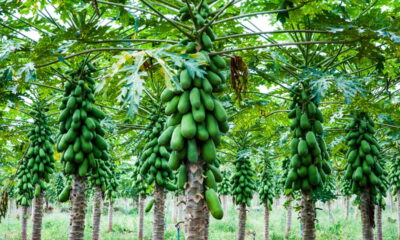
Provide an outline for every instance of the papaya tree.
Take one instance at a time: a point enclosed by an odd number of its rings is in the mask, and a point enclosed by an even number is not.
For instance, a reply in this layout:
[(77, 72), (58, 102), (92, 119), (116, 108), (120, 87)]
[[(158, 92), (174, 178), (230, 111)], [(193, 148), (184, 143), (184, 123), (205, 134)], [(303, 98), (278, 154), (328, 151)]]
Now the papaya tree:
[(373, 121), (366, 112), (356, 112), (352, 114), (352, 121), (347, 128), (348, 132), (346, 139), (349, 150), (347, 156), (348, 161), (346, 165), (346, 172), (345, 176), (351, 183), (351, 191), (359, 197), (359, 206), (361, 214), (362, 230), (362, 236), (364, 240), (373, 239), (373, 227), (375, 226), (374, 215), (374, 203), (376, 203), (381, 196), (385, 196), (386, 192), (383, 175), (383, 170), (380, 161), (381, 157), (379, 144), (374, 135), (375, 131)]
[(264, 208), (264, 238), (265, 240), (269, 240), (269, 226), (270, 210), (272, 210), (273, 199), (275, 194), (274, 181), (273, 182), (274, 177), (272, 173), (272, 169), (270, 164), (271, 164), (269, 159), (263, 159), (262, 164), (262, 169), (259, 175), (258, 180), (259, 184), (258, 185), (258, 190), (260, 201), (263, 204)]
[[(287, 211), (286, 220), (285, 235), (285, 239), (289, 238), (291, 230), (292, 220), (293, 199), (293, 194), (290, 192), (284, 195), (288, 195), (284, 205), (286, 207)], [(285, 157), (282, 161), (281, 168), (281, 173), (279, 177), (279, 189), (285, 189), (285, 185), (288, 174), (289, 173), (290, 159), (289, 157)]]
[(390, 164), (389, 181), (391, 188), (391, 189), (393, 196), (396, 196), (397, 200), (398, 214), (397, 212), (398, 222), (398, 230), (397, 228), (398, 234), (398, 238), (400, 238), (400, 156), (395, 157), (391, 158)]
[(92, 174), (88, 179), (91, 184), (91, 186), (94, 190), (93, 204), (92, 225), (93, 230), (92, 233), (92, 240), (96, 240), (100, 239), (101, 212), (102, 212), (104, 196), (107, 190), (111, 183), (110, 182), (115, 174), (110, 167), (110, 163), (109, 161), (110, 157), (107, 152), (104, 151), (102, 157), (102, 159), (98, 159), (98, 168), (96, 173)]
[(63, 165), (63, 170), (66, 175), (72, 176), (72, 184), (70, 192), (71, 207), (69, 239), (83, 239), (85, 226), (86, 204), (85, 193), (87, 178), (89, 176), (99, 174), (99, 177), (107, 178), (106, 172), (100, 170), (104, 164), (108, 159), (108, 155), (107, 151), (108, 145), (103, 137), (105, 133), (100, 124), (100, 121), (105, 118), (105, 114), (95, 106), (95, 99), (94, 95), (95, 85), (95, 80), (90, 76), (98, 70), (90, 63), (82, 62), (76, 70), (70, 70), (68, 73), (70, 78), (65, 84), (65, 91), (60, 110), (62, 111), (59, 117), (59, 132), (57, 142), (57, 151), (62, 153), (61, 161)]
[(140, 174), (145, 177), (146, 182), (150, 185), (154, 184), (154, 191), (152, 203), (154, 207), (153, 234), (153, 240), (163, 240), (165, 237), (165, 208), (166, 190), (174, 191), (178, 188), (170, 182), (174, 179), (174, 174), (172, 170), (176, 170), (178, 166), (176, 158), (170, 156), (168, 134), (173, 131), (173, 128), (167, 129), (163, 132), (165, 119), (161, 114), (162, 107), (158, 106), (149, 117), (152, 121), (145, 128), (150, 130), (145, 134), (144, 139), (146, 143), (141, 154), (140, 159), (143, 162), (140, 170)]
[(316, 199), (313, 198), (313, 193), (322, 187), (326, 178), (326, 174), (330, 174), (331, 168), (329, 162), (329, 157), (323, 137), (323, 116), (318, 107), (318, 99), (313, 94), (308, 79), (297, 84), (291, 89), (293, 99), (288, 116), (292, 119), (290, 127), (293, 134), (293, 139), (290, 146), (292, 157), (289, 165), (290, 170), (286, 179), (285, 188), (294, 191), (301, 191), (302, 196), (301, 207), (301, 213), (302, 235), (303, 239), (311, 240), (316, 239), (315, 228), (316, 215), (315, 204)]
[[(34, 185), (32, 176), (30, 168), (28, 166), (29, 162), (28, 158), (24, 156), (24, 158), (19, 162), (18, 167), (17, 174), (16, 172), (18, 182), (15, 189), (17, 197), (16, 201), (21, 207), (21, 240), (27, 240), (27, 229), (28, 209), (34, 196)], [(37, 147), (37, 155), (39, 150)], [(32, 150), (32, 154), (35, 149)]]
[(237, 150), (235, 161), (234, 163), (235, 167), (235, 173), (232, 175), (231, 182), (232, 189), (231, 190), (233, 196), (235, 204), (239, 206), (239, 214), (238, 225), (237, 240), (244, 240), (245, 238), (246, 221), (247, 217), (246, 207), (250, 206), (253, 195), (256, 190), (256, 183), (254, 179), (256, 174), (252, 166), (250, 161), (252, 154), (250, 147), (250, 142), (249, 142), (251, 138), (250, 134), (246, 133), (238, 132), (236, 141), (238, 145)]
[(230, 172), (226, 170), (225, 170), (221, 172), (222, 176), (222, 180), (218, 185), (218, 192), (221, 196), (222, 200), (222, 205), (224, 212), (227, 212), (228, 208), (228, 197), (232, 195), (231, 192), (232, 187), (231, 186), (231, 179), (230, 181), (231, 176)]
[(134, 163), (131, 180), (132, 178), (132, 188), (135, 189), (135, 193), (137, 193), (138, 197), (138, 212), (139, 216), (138, 225), (138, 240), (143, 240), (144, 234), (143, 236), (144, 222), (144, 207), (149, 188), (144, 178), (141, 174), (141, 167), (143, 163), (142, 161), (138, 160)]
[(118, 189), (118, 179), (116, 175), (116, 166), (114, 161), (110, 161), (109, 164), (108, 168), (109, 168), (111, 173), (115, 173), (111, 175), (107, 184), (107, 189), (105, 193), (105, 198), (109, 201), (108, 212), (108, 232), (112, 232), (113, 230), (113, 213), (114, 209), (113, 209), (115, 198), (117, 197)]
[(27, 153), (28, 163), (28, 167), (31, 171), (33, 187), (35, 188), (34, 195), (33, 225), (32, 232), (32, 240), (41, 240), (41, 235), (42, 225), (44, 192), (46, 189), (46, 185), (49, 181), (50, 177), (53, 172), (55, 161), (53, 155), (54, 151), (53, 148), (54, 140), (51, 138), (52, 132), (50, 128), (46, 114), (48, 110), (47, 104), (43, 101), (35, 101), (32, 107), (33, 109), (31, 114), (34, 118), (34, 127), (30, 133), (29, 136), (31, 144)]
[(208, 56), (213, 49), (213, 41), (216, 37), (206, 19), (211, 19), (211, 10), (204, 0), (195, 5), (188, 4), (180, 9), (179, 18), (183, 21), (193, 20), (195, 36), (189, 36), (181, 42), (186, 48), (187, 53), (204, 55), (206, 63), (200, 71), (195, 71), (186, 64), (181, 65), (175, 79), (177, 79), (175, 89), (167, 88), (161, 96), (161, 100), (167, 103), (165, 113), (170, 116), (167, 122), (168, 139), (172, 151), (171, 156), (179, 155), (179, 174), (185, 182), (186, 210), (187, 233), (185, 235), (188, 240), (206, 239), (208, 235), (208, 210), (214, 218), (219, 219), (223, 218), (223, 211), (215, 189), (216, 175), (220, 175), (216, 158), (216, 147), (219, 143), (221, 132), (228, 132), (227, 115), (223, 106), (214, 93), (223, 91), (226, 86), (226, 61), (219, 55)]
[(344, 199), (345, 208), (346, 210), (346, 219), (348, 219), (350, 210), (350, 199), (352, 195), (351, 187), (351, 183), (348, 179), (344, 178), (342, 178), (341, 183), (340, 192)]

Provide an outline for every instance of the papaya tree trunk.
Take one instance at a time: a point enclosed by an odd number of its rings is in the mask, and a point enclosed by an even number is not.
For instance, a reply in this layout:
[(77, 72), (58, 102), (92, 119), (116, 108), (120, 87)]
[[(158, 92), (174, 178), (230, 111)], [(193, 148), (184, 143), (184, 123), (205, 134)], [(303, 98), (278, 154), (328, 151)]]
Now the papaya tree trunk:
[(141, 193), (139, 196), (139, 217), (138, 236), (138, 240), (143, 240), (143, 236), (144, 220), (144, 206), (145, 198)]
[(391, 193), (389, 191), (388, 196), (389, 194), (388, 198), (389, 196), (390, 207), (391, 213), (393, 213), (395, 208), (394, 203), (393, 197)]
[(92, 240), (99, 240), (100, 238), (100, 225), (101, 219), (102, 201), (103, 203), (102, 195), (102, 191), (100, 186), (96, 186), (95, 188), (95, 192), (93, 206), (93, 225)]
[(285, 235), (285, 239), (288, 239), (290, 235), (291, 228), (292, 222), (292, 205), (291, 196), (288, 196), (287, 200), (290, 201), (287, 206), (287, 210), (286, 223)]
[(363, 240), (373, 240), (373, 230), (372, 232), (374, 217), (374, 207), (371, 201), (370, 195), (368, 190), (364, 190), (360, 197), (360, 208), (361, 216), (362, 228), (362, 232)]
[(314, 202), (310, 195), (307, 193), (303, 192), (302, 195), (301, 217), (301, 219), (303, 240), (314, 240), (316, 239), (315, 228), (315, 207)]
[(349, 215), (349, 210), (350, 206), (349, 202), (349, 198), (347, 195), (345, 198), (345, 203), (346, 215), (346, 219), (348, 219)]
[(173, 199), (173, 207), (171, 219), (172, 223), (176, 224), (177, 223), (178, 215), (178, 210), (179, 206), (178, 208), (179, 201), (177, 196), (174, 196)]
[(164, 240), (164, 234), (165, 226), (164, 217), (165, 199), (165, 193), (163, 187), (157, 184), (155, 185), (154, 198), (155, 202), (154, 203), (154, 210), (153, 231), (153, 240)]
[(377, 226), (377, 240), (383, 240), (382, 222), (382, 206), (378, 205), (377, 208), (376, 224)]
[(108, 232), (112, 232), (113, 230), (113, 209), (114, 203), (111, 199), (109, 202), (108, 218)]
[(332, 206), (331, 201), (328, 201), (327, 204), (329, 219), (333, 224), (335, 222), (332, 212)]
[(27, 223), (28, 213), (27, 215), (28, 210), (28, 206), (22, 206), (21, 209), (22, 214), (21, 215), (21, 240), (27, 240)]
[(237, 240), (245, 240), (246, 220), (246, 214), (247, 216), (246, 210), (246, 206), (244, 203), (240, 203), (239, 206), (239, 224), (238, 229)]
[(187, 181), (185, 189), (186, 201), (186, 214), (185, 218), (187, 231), (186, 236), (186, 240), (204, 240), (205, 224), (205, 214), (207, 210), (204, 195), (204, 188), (203, 184), (204, 180), (203, 173), (203, 161), (199, 158), (198, 163), (189, 163), (187, 170)]
[(264, 204), (264, 238), (265, 240), (269, 240), (269, 214), (270, 216), (269, 211), (268, 204), (266, 201)]
[(32, 221), (33, 221), (32, 236), (32, 240), (41, 240), (42, 221), (43, 213), (43, 192), (41, 192), (39, 196), (34, 198), (34, 207)]
[(84, 240), (85, 218), (86, 212), (85, 189), (85, 179), (77, 174), (76, 173), (73, 177), (71, 194), (70, 195), (71, 204), (70, 227), (68, 240)]
[(398, 190), (396, 194), (397, 194), (397, 215), (398, 231), (398, 240), (400, 240), (400, 190)]
[(228, 213), (228, 202), (227, 197), (229, 196), (223, 195), (221, 196), (222, 200), (222, 208), (224, 211), (225, 216), (229, 215), (228, 214), (227, 211)]
[(209, 234), (209, 227), (210, 215), (208, 210), (207, 208), (207, 212), (205, 214), (205, 226), (204, 239), (207, 240), (208, 240)]

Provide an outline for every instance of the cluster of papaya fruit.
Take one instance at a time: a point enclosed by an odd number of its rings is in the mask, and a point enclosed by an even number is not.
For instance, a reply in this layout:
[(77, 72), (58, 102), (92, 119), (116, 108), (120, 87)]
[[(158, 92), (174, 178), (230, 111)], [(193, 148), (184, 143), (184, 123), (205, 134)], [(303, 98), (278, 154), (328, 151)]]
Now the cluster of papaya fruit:
[(141, 167), (143, 163), (142, 161), (138, 160), (136, 161), (135, 161), (132, 172), (132, 178), (131, 176), (132, 182), (132, 186), (135, 190), (138, 195), (143, 195), (143, 196), (147, 195), (148, 186), (145, 180), (141, 174), (140, 173)]
[(171, 191), (175, 191), (177, 189), (175, 185), (171, 184), (174, 174), (170, 167), (168, 163), (170, 156), (169, 146), (165, 143), (166, 144), (160, 144), (160, 136), (163, 131), (163, 125), (165, 121), (165, 118), (158, 116), (155, 112), (149, 117), (152, 121), (148, 124), (146, 128), (150, 130), (146, 132), (144, 137), (146, 144), (143, 149), (140, 159), (143, 163), (140, 170), (141, 175), (145, 178), (148, 184), (154, 183), (165, 188), (166, 189)]
[(400, 191), (400, 156), (396, 156), (394, 160), (391, 161), (389, 177), (390, 186), (392, 186), (392, 195), (395, 196), (398, 194), (396, 193)]
[(383, 179), (383, 170), (381, 165), (378, 160), (381, 159), (380, 147), (374, 135), (375, 132), (373, 120), (364, 112), (353, 114), (353, 121), (347, 126), (348, 133), (346, 137), (346, 144), (350, 147), (347, 154), (347, 160), (345, 178), (351, 181), (351, 189), (354, 194), (359, 194), (366, 189), (369, 189), (372, 200), (375, 200), (379, 193), (385, 194), (385, 187)]
[(267, 204), (269, 209), (272, 210), (273, 199), (275, 194), (274, 185), (274, 180), (272, 174), (271, 175), (272, 171), (270, 164), (268, 160), (266, 160), (263, 165), (262, 168), (259, 178), (258, 190), (260, 201)]
[(277, 184), (275, 193), (278, 195), (279, 195), (281, 190), (285, 189), (285, 185), (288, 174), (290, 170), (289, 165), (290, 167), (290, 159), (289, 157), (285, 157), (282, 161), (282, 165), (281, 169), (282, 169), (281, 173), (279, 177), (279, 179), (277, 179)]
[(114, 175), (115, 172), (112, 171), (111, 163), (108, 161), (103, 160), (105, 159), (98, 159), (98, 168), (96, 173), (90, 175), (88, 179), (92, 186), (97, 186), (101, 187), (102, 192), (105, 193), (110, 186), (112, 185), (115, 180)]
[(231, 195), (231, 190), (230, 175), (228, 171), (222, 171), (222, 180), (218, 185), (218, 193), (221, 195)]
[(34, 186), (31, 172), (28, 166), (28, 163), (27, 158), (25, 158), (21, 160), (22, 162), (19, 166), (17, 173), (18, 184), (16, 186), (17, 199), (16, 200), (19, 205), (24, 206), (30, 206), (30, 201), (33, 199), (34, 195)]
[[(213, 92), (219, 92), (225, 89), (227, 76), (224, 74), (227, 66), (225, 60), (219, 55), (209, 57), (209, 53), (213, 48), (213, 42), (216, 37), (211, 28), (207, 27), (204, 31), (199, 31), (198, 42), (187, 39), (182, 40), (181, 44), (185, 45), (188, 53), (193, 53), (200, 52), (204, 56), (206, 64), (204, 69), (205, 74), (200, 76), (193, 74), (189, 69), (181, 68), (178, 73), (177, 78), (180, 86), (177, 86), (177, 90), (165, 89), (161, 96), (162, 102), (167, 103), (165, 113), (169, 115), (166, 128), (158, 140), (160, 145), (170, 145), (172, 151), (169, 161), (170, 166), (173, 170), (178, 169), (178, 188), (184, 188), (187, 178), (187, 164), (196, 163), (204, 163), (204, 175), (206, 175), (205, 183), (206, 187), (205, 196), (209, 210), (213, 217), (220, 219), (224, 216), (221, 205), (216, 192), (216, 182), (222, 181), (222, 177), (218, 168), (219, 164), (216, 158), (216, 145), (219, 145), (221, 132), (226, 133), (229, 128), (226, 111), (219, 100), (213, 96)], [(206, 27), (210, 11), (208, 4), (203, 2), (197, 6), (190, 4), (190, 8), (186, 6), (180, 9), (180, 17), (183, 21), (192, 19), (197, 30)]]
[(47, 118), (45, 114), (45, 109), (41, 103), (34, 103), (33, 106), (34, 110), (30, 113), (34, 120), (34, 126), (29, 133), (28, 136), (30, 140), (30, 144), (23, 162), (18, 170), (17, 174), (19, 181), (17, 186), (19, 198), (17, 199), (22, 206), (29, 206), (29, 200), (33, 198), (32, 194), (33, 192), (35, 197), (39, 196), (46, 188), (46, 184), (49, 180), (50, 175), (53, 173), (54, 165), (54, 159), (53, 155), (54, 153), (53, 146), (54, 142), (51, 138), (52, 133), (48, 125)]
[(325, 142), (322, 136), (323, 132), (323, 128), (322, 124), (324, 120), (322, 113), (319, 109), (310, 90), (304, 87), (293, 88), (292, 95), (293, 99), (288, 116), (291, 120), (291, 129), (293, 133), (293, 139), (290, 146), (292, 157), (290, 163), (290, 170), (287, 177), (285, 185), (285, 189), (300, 190), (307, 192), (322, 187), (323, 183), (326, 179), (326, 175), (331, 173), (331, 167), (329, 162), (329, 155), (327, 151)]
[(233, 196), (235, 196), (235, 203), (238, 204), (244, 203), (248, 206), (250, 206), (254, 191), (256, 191), (256, 184), (254, 180), (255, 172), (252, 167), (247, 155), (244, 151), (248, 150), (238, 150), (238, 156), (235, 162), (235, 172), (231, 179), (231, 183), (232, 189), (231, 191)]
[(344, 178), (341, 180), (341, 184), (340, 191), (341, 195), (346, 196), (351, 196), (352, 194), (351, 187), (351, 183), (348, 179)]
[(55, 192), (57, 196), (59, 196), (63, 190), (65, 186), (65, 181), (63, 176), (61, 172), (60, 174), (59, 172), (54, 174), (54, 178)]
[(115, 173), (116, 166), (114, 161), (111, 161), (107, 162), (109, 170), (113, 173), (108, 179), (107, 189), (105, 193), (106, 198), (111, 201), (113, 201), (117, 196), (118, 179), (116, 174)]
[(98, 174), (100, 178), (107, 179), (107, 167), (102, 160), (108, 161), (109, 157), (107, 151), (108, 145), (104, 138), (105, 132), (100, 125), (100, 121), (105, 118), (105, 114), (94, 105), (95, 80), (90, 75), (97, 70), (91, 63), (82, 63), (77, 71), (68, 71), (71, 79), (65, 83), (65, 92), (60, 109), (62, 111), (59, 117), (59, 133), (57, 139), (57, 152), (63, 152), (61, 159), (64, 168), (64, 172), (68, 175), (78, 174), (82, 177), (86, 176), (90, 173), (94, 175)]

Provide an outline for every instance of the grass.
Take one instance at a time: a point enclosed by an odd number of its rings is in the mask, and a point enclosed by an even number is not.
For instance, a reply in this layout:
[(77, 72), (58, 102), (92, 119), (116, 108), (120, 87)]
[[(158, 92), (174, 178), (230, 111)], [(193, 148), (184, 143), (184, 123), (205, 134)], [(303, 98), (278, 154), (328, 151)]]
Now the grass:
[[(356, 208), (352, 207), (352, 213), (350, 218), (346, 220), (345, 217), (344, 207), (341, 205), (342, 201), (338, 201), (338, 204), (333, 204), (333, 211), (334, 221), (330, 221), (325, 205), (320, 204), (317, 206), (323, 210), (318, 210), (317, 235), (317, 239), (322, 240), (348, 240), (361, 239), (361, 230), (360, 217)], [(107, 232), (107, 217), (106, 209), (102, 217), (101, 240), (112, 240), (137, 239), (137, 214), (136, 209), (125, 210), (115, 212), (114, 217), (114, 230), (111, 234)], [(63, 240), (67, 239), (67, 235), (69, 222), (69, 215), (56, 210), (54, 212), (45, 214), (43, 221), (43, 230), (42, 232), (43, 240)], [(222, 221), (211, 220), (209, 235), (209, 240), (216, 240), (235, 239), (237, 226), (237, 213), (232, 206)], [(264, 222), (263, 211), (261, 207), (252, 207), (248, 213), (248, 218), (246, 227), (248, 234), (246, 239), (251, 240), (255, 239), (259, 240), (263, 239), (263, 226)], [(286, 217), (286, 210), (279, 206), (271, 212), (270, 225), (270, 236), (271, 240), (283, 239)], [(19, 240), (20, 222), (17, 218), (15, 210), (11, 216), (6, 217), (0, 224), (0, 240)], [(388, 240), (397, 240), (396, 213), (387, 208), (383, 214), (383, 239)], [(177, 239), (175, 224), (171, 222), (171, 209), (167, 207), (166, 224), (166, 240), (172, 240)], [(292, 231), (291, 240), (296, 240), (301, 239), (300, 234), (300, 228), (297, 212), (293, 212), (292, 223)], [(145, 214), (145, 239), (151, 239), (152, 219), (152, 213)], [(89, 206), (86, 220), (85, 239), (91, 239), (91, 207)], [(28, 221), (28, 237), (30, 237), (32, 224), (30, 218)], [(123, 209), (123, 204), (119, 205)], [(183, 240), (182, 234), (180, 239)]]

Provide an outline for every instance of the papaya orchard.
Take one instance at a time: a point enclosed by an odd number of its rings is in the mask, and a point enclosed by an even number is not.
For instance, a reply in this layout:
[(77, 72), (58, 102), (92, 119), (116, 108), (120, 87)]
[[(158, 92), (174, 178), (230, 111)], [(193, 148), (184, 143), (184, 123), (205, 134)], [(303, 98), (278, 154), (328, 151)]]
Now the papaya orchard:
[(281, 0), (277, 1), (221, 0), (176, 0), (102, 1), (21, 0), (4, 2), (0, 8), (0, 239), (94, 239), (185, 239), (189, 240), (224, 239), (364, 239), (398, 239), (400, 235), (400, 178), (399, 45), (400, 33), (398, 25), (400, 3), (394, 0), (376, 1), (323, 1)]

